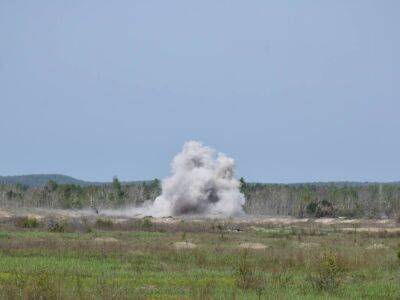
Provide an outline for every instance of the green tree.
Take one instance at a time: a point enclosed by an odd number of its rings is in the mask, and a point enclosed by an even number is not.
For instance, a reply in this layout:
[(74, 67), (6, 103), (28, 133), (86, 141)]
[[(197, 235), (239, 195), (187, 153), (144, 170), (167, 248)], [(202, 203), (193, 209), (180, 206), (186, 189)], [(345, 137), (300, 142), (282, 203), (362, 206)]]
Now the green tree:
[(243, 177), (242, 176), (239, 180), (240, 184), (240, 190), (244, 195), (247, 190), (247, 186), (248, 187), (246, 182), (245, 181)]
[(112, 184), (114, 192), (115, 191), (120, 191), (122, 188), (122, 186), (119, 180), (115, 175), (113, 178)]
[(153, 193), (158, 196), (160, 193), (161, 195), (161, 183), (159, 179), (155, 178), (155, 179), (151, 181), (151, 189)]
[(54, 181), (54, 180), (50, 180), (46, 183), (45, 188), (46, 190), (50, 192), (52, 192), (56, 190), (58, 186), (57, 182)]
[(112, 186), (114, 195), (114, 199), (118, 201), (116, 202), (119, 204), (123, 204), (125, 195), (125, 193), (122, 188), (122, 186), (120, 182), (116, 176), (113, 179)]

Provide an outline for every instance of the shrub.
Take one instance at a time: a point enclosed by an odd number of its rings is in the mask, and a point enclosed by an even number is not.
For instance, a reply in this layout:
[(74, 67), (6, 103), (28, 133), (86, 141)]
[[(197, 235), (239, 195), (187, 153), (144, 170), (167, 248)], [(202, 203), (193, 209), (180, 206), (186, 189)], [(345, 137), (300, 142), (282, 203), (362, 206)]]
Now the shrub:
[(54, 280), (52, 275), (46, 272), (45, 272), (38, 274), (31, 277), (31, 279), (29, 283), (28, 292), (28, 299), (57, 299), (57, 291), (56, 289)]
[(84, 191), (82, 187), (78, 185), (72, 184), (63, 184), (57, 186), (56, 191), (60, 200), (61, 207), (66, 209), (77, 208), (82, 208), (84, 204), (85, 201), (84, 196)]
[(228, 227), (226, 223), (220, 222), (216, 220), (214, 220), (211, 226), (211, 230), (215, 232), (215, 231), (219, 233), (220, 235), (220, 239), (223, 240), (225, 235), (226, 230), (227, 232), (227, 227)]
[(25, 274), (19, 270), (15, 272), (14, 276), (6, 277), (2, 277), (0, 280), (0, 299), (28, 299), (37, 300), (41, 299), (46, 300), (58, 299), (58, 293), (56, 286), (56, 282), (59, 278), (54, 278), (54, 276), (46, 271), (42, 271), (38, 273)]
[(330, 292), (336, 290), (339, 286), (341, 282), (341, 279), (343, 271), (339, 264), (337, 254), (333, 253), (333, 252), (329, 250), (324, 252), (321, 259), (318, 262), (317, 269), (314, 274), (310, 275), (309, 279), (314, 287), (318, 290), (326, 291)]
[(260, 273), (256, 271), (255, 266), (251, 264), (248, 258), (248, 252), (247, 250), (242, 253), (237, 266), (235, 276), (235, 283), (238, 288), (245, 290), (254, 290), (260, 295), (265, 288), (265, 282)]
[(396, 217), (396, 219), (395, 217), (396, 223), (400, 224), (400, 212)]
[(153, 224), (152, 223), (150, 217), (146, 217), (142, 219), (142, 224), (140, 225), (144, 228), (148, 228), (152, 227)]
[(58, 232), (60, 233), (65, 231), (65, 223), (61, 223), (57, 221), (51, 220), (50, 219), (48, 226), (48, 230), (51, 232)]
[(201, 280), (199, 281), (195, 280), (191, 285), (190, 291), (191, 293), (191, 299), (202, 299), (200, 300), (207, 299), (213, 299), (215, 298), (214, 294), (216, 287), (216, 282), (213, 280)]
[(98, 227), (110, 229), (113, 228), (114, 223), (113, 222), (113, 221), (109, 219), (99, 218), (96, 220), (96, 224)]
[(39, 223), (37, 219), (35, 218), (24, 217), (19, 219), (18, 218), (17, 223), (16, 221), (17, 226), (24, 228), (35, 228), (39, 226)]
[(314, 201), (311, 202), (307, 205), (306, 210), (307, 214), (310, 216), (318, 218), (325, 217), (334, 217), (336, 214), (336, 210), (333, 204), (327, 200), (323, 200), (318, 202)]
[(216, 227), (220, 235), (220, 239), (223, 240), (224, 240), (224, 235), (227, 227), (226, 224), (220, 223), (218, 223)]
[(187, 241), (186, 235), (186, 231), (183, 231), (182, 234), (182, 241)]
[(318, 204), (317, 203), (313, 201), (314, 202), (311, 202), (307, 205), (306, 210), (307, 214), (313, 216), (315, 215), (317, 208)]

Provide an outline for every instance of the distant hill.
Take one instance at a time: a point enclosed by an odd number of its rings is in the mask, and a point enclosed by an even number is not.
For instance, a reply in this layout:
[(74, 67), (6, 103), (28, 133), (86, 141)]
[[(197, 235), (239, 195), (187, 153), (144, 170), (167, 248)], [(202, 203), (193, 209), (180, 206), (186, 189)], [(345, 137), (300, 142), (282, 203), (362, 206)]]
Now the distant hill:
[(396, 181), (397, 182), (364, 182), (342, 181), (333, 181), (331, 182), (314, 182), (292, 183), (256, 183), (250, 182), (247, 184), (252, 185), (264, 185), (271, 186), (275, 185), (288, 186), (301, 187), (306, 185), (309, 186), (321, 187), (330, 186), (335, 186), (339, 188), (346, 187), (360, 187), (373, 185), (382, 184), (396, 185), (400, 185), (400, 182)]
[[(112, 183), (110, 182), (94, 182), (86, 181), (74, 178), (69, 176), (58, 174), (33, 174), (29, 175), (5, 176), (0, 176), (0, 184), (20, 184), (29, 187), (38, 187), (46, 184), (49, 180), (53, 180), (59, 184), (74, 184), (82, 186), (94, 186), (107, 185)], [(135, 184), (148, 183), (152, 182), (149, 180), (145, 180), (141, 181), (137, 181), (121, 182), (122, 185)]]
[[(74, 184), (82, 186), (93, 186), (106, 185), (112, 182), (94, 182), (86, 181), (74, 178), (73, 177), (59, 174), (33, 174), (31, 175), (3, 176), (0, 176), (0, 184), (21, 184), (30, 187), (37, 187), (46, 184), (49, 180), (53, 180), (59, 184)], [(367, 186), (376, 184), (380, 184), (380, 182), (342, 182), (319, 182), (297, 183), (282, 184), (276, 183), (262, 183), (248, 182), (249, 185), (254, 186), (260, 185), (273, 186), (277, 185), (288, 186), (295, 186), (299, 187), (304, 185), (313, 186), (335, 186), (340, 188), (345, 186), (350, 187), (356, 187)], [(124, 185), (133, 184), (150, 183), (150, 180), (144, 180), (142, 181), (138, 181), (120, 182)], [(382, 182), (383, 184), (400, 185), (400, 182), (388, 182), (386, 183)]]
[(45, 185), (49, 180), (53, 180), (59, 184), (75, 184), (83, 186), (94, 184), (95, 183), (88, 182), (74, 178), (69, 176), (57, 174), (34, 174), (32, 175), (8, 176), (0, 176), (0, 183), (5, 184), (21, 184), (30, 187), (35, 187)]

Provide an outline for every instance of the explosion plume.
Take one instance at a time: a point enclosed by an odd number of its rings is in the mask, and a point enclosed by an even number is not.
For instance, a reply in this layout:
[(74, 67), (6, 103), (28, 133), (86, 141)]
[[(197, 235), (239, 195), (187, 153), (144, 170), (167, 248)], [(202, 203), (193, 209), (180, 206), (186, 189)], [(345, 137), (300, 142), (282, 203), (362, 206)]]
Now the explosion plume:
[(162, 194), (156, 198), (152, 206), (152, 210), (154, 215), (162, 216), (192, 214), (213, 215), (220, 215), (229, 216), (242, 214), (245, 201), (244, 195), (239, 190), (239, 182), (234, 176), (235, 163), (233, 159), (221, 153), (215, 154), (214, 150), (196, 141), (189, 141), (184, 144), (182, 151), (173, 158), (171, 166), (171, 175), (162, 181)]

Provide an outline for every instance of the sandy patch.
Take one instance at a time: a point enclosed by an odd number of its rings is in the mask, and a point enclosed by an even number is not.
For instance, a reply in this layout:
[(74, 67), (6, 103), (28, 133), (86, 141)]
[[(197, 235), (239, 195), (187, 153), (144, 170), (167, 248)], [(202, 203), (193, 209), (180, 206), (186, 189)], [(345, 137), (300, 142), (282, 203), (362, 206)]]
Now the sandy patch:
[(28, 217), (27, 218), (40, 220), (44, 218), (42, 215), (31, 213), (24, 215), (24, 217)]
[(376, 220), (376, 223), (381, 224), (388, 224), (393, 223), (393, 220), (389, 219), (384, 219), (380, 220)]
[(104, 243), (114, 243), (118, 242), (118, 240), (112, 237), (105, 237), (103, 238), (95, 238), (94, 240), (95, 242)]
[(111, 220), (112, 222), (116, 224), (120, 224), (125, 223), (129, 221), (129, 219), (125, 218), (119, 218)]
[(10, 218), (11, 216), (11, 214), (3, 210), (0, 210), (0, 218)]
[(307, 243), (305, 242), (301, 242), (303, 243), (299, 243), (298, 246), (298, 247), (304, 249), (317, 248), (321, 245), (320, 244), (311, 242)]
[(339, 219), (338, 218), (337, 223), (342, 224), (358, 224), (362, 222), (362, 220), (360, 219)]
[(321, 219), (316, 219), (315, 218), (314, 223), (327, 224), (332, 224), (336, 222), (337, 220), (334, 218), (319, 218)]
[(362, 222), (364, 220), (358, 219), (354, 219), (336, 218), (320, 218), (314, 220), (314, 223), (327, 225), (340, 224), (358, 224)]
[(247, 249), (262, 250), (266, 249), (267, 247), (266, 245), (259, 243), (243, 243), (238, 245), (239, 248)]
[(300, 219), (296, 218), (284, 217), (266, 217), (264, 218), (260, 218), (254, 219), (250, 218), (246, 221), (243, 223), (247, 223), (266, 224), (278, 224), (289, 225), (297, 223), (306, 223), (310, 220), (308, 218)]
[(269, 233), (271, 230), (272, 229), (267, 229), (262, 227), (252, 226), (250, 226), (249, 229), (254, 231), (261, 232)]
[(175, 224), (181, 222), (181, 219), (176, 218), (172, 217), (165, 217), (161, 218), (156, 218), (152, 219), (152, 222), (158, 224)]
[(157, 290), (157, 287), (153, 285), (145, 285), (139, 288), (139, 289), (144, 292), (152, 292)]
[(373, 244), (367, 247), (366, 249), (371, 250), (375, 250), (388, 249), (388, 247), (386, 245), (382, 244), (375, 244), (377, 243)]
[(400, 233), (400, 228), (386, 228), (368, 227), (362, 227), (358, 228), (342, 228), (341, 230), (345, 232), (364, 232), (377, 233), (381, 232), (394, 233)]
[(193, 249), (197, 247), (197, 245), (193, 243), (187, 242), (175, 242), (173, 245), (175, 249), (179, 250), (186, 249)]

